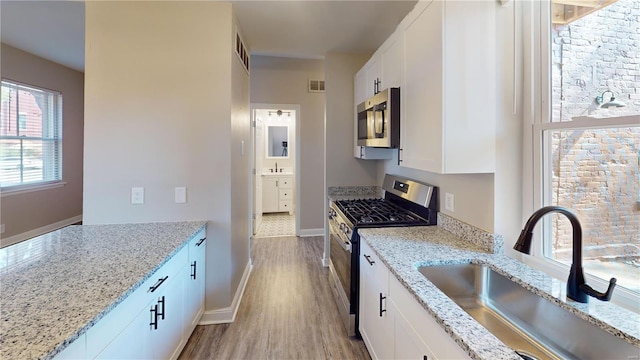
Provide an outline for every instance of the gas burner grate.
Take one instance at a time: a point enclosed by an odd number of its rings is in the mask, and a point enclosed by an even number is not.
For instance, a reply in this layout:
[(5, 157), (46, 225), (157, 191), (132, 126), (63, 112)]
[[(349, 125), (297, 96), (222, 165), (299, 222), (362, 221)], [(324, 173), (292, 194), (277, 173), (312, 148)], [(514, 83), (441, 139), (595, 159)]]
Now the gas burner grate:
[(341, 200), (336, 202), (337, 206), (348, 219), (355, 225), (407, 225), (423, 223), (425, 220), (416, 215), (389, 202), (384, 199), (358, 199), (354, 200)]

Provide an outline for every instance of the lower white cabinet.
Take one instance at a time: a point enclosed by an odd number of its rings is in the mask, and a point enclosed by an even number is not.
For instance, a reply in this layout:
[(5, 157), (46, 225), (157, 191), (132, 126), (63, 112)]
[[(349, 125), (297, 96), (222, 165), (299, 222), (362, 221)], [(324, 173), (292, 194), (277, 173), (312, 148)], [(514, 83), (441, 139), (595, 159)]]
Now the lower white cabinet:
[(281, 212), (286, 212), (293, 213), (293, 197), (292, 176), (280, 176), (262, 175), (262, 213)]
[(469, 355), (461, 348), (455, 342), (424, 308), (413, 297), (409, 292), (395, 277), (391, 275), (388, 269), (365, 242), (361, 240), (360, 251), (360, 273), (359, 330), (372, 359), (412, 359), (423, 360), (446, 359), (470, 359)]
[(393, 346), (393, 322), (389, 315), (388, 308), (389, 301), (388, 296), (388, 284), (389, 275), (388, 270), (366, 244), (362, 243), (359, 263), (360, 267), (360, 287), (359, 310), (359, 329), (362, 337), (371, 355), (372, 359), (390, 359), (394, 357)]
[(86, 359), (177, 359), (204, 310), (205, 253), (206, 243), (205, 231), (203, 228), (177, 253), (154, 273), (137, 289), (95, 324), (84, 334), (54, 358), (59, 359), (81, 358)]

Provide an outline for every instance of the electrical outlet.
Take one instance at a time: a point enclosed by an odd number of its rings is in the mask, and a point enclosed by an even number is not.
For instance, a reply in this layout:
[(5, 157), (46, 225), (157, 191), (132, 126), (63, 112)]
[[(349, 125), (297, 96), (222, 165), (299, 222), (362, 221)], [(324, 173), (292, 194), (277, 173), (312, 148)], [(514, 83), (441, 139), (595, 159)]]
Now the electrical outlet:
[(5, 224), (0, 224), (0, 234), (4, 233), (5, 231)]
[(446, 192), (445, 195), (445, 210), (446, 210), (450, 212), (454, 212), (455, 208), (455, 202), (454, 195), (451, 193)]
[(185, 203), (187, 202), (186, 195), (186, 187), (176, 187), (174, 196), (175, 198), (175, 203)]
[(144, 204), (144, 187), (132, 187), (131, 190), (131, 204)]

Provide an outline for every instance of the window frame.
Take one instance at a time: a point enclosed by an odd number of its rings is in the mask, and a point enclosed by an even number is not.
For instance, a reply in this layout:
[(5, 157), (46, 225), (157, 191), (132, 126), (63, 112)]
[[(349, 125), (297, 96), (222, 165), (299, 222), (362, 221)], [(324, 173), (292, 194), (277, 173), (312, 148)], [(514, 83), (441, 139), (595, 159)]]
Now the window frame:
[[(58, 136), (53, 140), (59, 142), (59, 159), (56, 165), (57, 167), (58, 179), (36, 181), (5, 186), (0, 186), (0, 197), (2, 197), (36, 191), (60, 187), (65, 185), (63, 170), (63, 126), (64, 122), (63, 115), (63, 95), (61, 91), (51, 89), (40, 86), (33, 85), (3, 77), (0, 80), (0, 87), (5, 85), (29, 88), (41, 91), (55, 96), (55, 104), (56, 124)], [(19, 107), (16, 111), (16, 126), (20, 126), (19, 121), (19, 117), (21, 113)], [(38, 138), (34, 137), (26, 137), (25, 140), (43, 139), (47, 139), (43, 136)], [(5, 137), (0, 135), (0, 138), (16, 138), (20, 139), (20, 137), (10, 136)], [(21, 126), (19, 130), (24, 130)]]
[[(567, 130), (577, 128), (607, 128), (637, 125), (638, 116), (627, 116), (605, 119), (596, 119), (588, 117), (575, 118), (570, 122), (551, 122), (551, 45), (551, 0), (541, 0), (539, 1), (521, 2), (523, 9), (524, 94), (525, 104), (523, 116), (523, 180), (523, 224), (534, 211), (550, 203), (551, 194), (544, 188), (550, 183), (548, 178), (549, 158), (544, 156), (543, 147), (547, 146), (544, 138), (545, 130)], [(569, 273), (569, 266), (544, 256), (544, 246), (550, 246), (550, 242), (543, 242), (543, 234), (549, 240), (551, 231), (551, 217), (546, 215), (534, 230), (534, 239), (530, 256), (516, 254), (525, 263), (565, 282)], [(640, 293), (618, 286), (613, 294), (612, 302), (636, 312), (640, 312)], [(606, 289), (609, 279), (601, 279), (585, 272), (586, 281), (598, 290)]]

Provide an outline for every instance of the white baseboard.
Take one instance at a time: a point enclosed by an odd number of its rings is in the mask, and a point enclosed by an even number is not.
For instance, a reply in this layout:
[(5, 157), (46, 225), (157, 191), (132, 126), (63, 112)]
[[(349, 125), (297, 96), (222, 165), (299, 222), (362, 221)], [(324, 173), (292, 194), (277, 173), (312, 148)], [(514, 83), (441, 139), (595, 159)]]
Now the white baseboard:
[(315, 229), (301, 229), (299, 235), (297, 236), (302, 237), (325, 236), (325, 228), (319, 228)]
[(20, 242), (49, 232), (54, 231), (69, 225), (82, 221), (82, 214), (77, 216), (73, 217), (59, 221), (58, 222), (41, 227), (19, 234), (14, 235), (9, 237), (0, 239), (0, 248), (15, 244)]
[(227, 323), (232, 323), (235, 319), (239, 307), (253, 266), (251, 260), (249, 260), (243, 274), (242, 278), (234, 296), (231, 306), (225, 308), (205, 311), (197, 325), (207, 325)]

